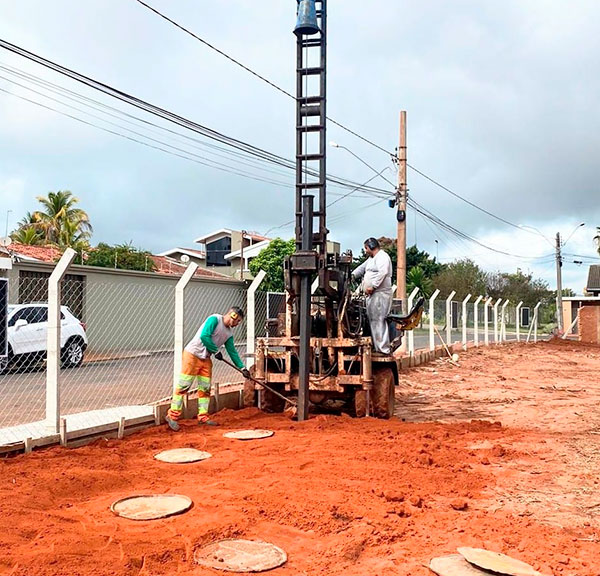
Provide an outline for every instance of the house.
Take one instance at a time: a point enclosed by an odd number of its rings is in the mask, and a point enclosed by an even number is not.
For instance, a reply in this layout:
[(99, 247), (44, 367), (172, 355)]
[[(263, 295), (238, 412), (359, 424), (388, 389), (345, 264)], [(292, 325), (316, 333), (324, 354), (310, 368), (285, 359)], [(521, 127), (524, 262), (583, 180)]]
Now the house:
[[(211, 270), (220, 274), (239, 279), (241, 275), (242, 257), (243, 251), (244, 271), (243, 278), (251, 278), (248, 268), (249, 261), (258, 254), (262, 248), (267, 247), (271, 240), (255, 232), (240, 231), (222, 228), (195, 239), (195, 243), (202, 246), (199, 248), (176, 248), (162, 252), (158, 255), (182, 261), (187, 261), (186, 257), (195, 262), (204, 270)], [(246, 252), (249, 248), (253, 248), (250, 254)], [(260, 249), (255, 249), (260, 243)]]
[[(8, 246), (0, 246), (0, 258), (10, 259), (13, 262), (32, 262), (55, 263), (63, 253), (53, 245), (42, 246), (12, 243)], [(184, 273), (189, 260), (183, 261), (168, 256), (160, 255), (152, 255), (151, 258), (155, 266), (155, 273), (162, 274), (180, 276)], [(208, 270), (204, 268), (198, 268), (195, 276), (218, 279), (226, 279), (230, 277), (215, 270)], [(198, 255), (202, 253), (196, 251)]]
[[(178, 260), (188, 261), (183, 257), (185, 256), (194, 261), (205, 270), (212, 270), (236, 279), (251, 279), (252, 275), (249, 269), (249, 262), (268, 246), (272, 239), (266, 237), (255, 232), (240, 231), (223, 228), (195, 239), (195, 243), (200, 244), (202, 248), (175, 248), (163, 252), (158, 255)], [(340, 243), (328, 241), (328, 252), (340, 254)]]
[(600, 296), (600, 265), (592, 265), (589, 267), (588, 278), (586, 288), (586, 293), (591, 296)]

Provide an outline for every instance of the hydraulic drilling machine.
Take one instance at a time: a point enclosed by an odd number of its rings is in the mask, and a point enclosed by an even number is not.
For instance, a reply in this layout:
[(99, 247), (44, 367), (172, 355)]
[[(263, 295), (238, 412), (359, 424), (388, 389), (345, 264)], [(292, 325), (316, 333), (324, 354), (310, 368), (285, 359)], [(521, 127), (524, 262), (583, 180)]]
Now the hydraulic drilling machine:
[[(393, 414), (395, 390), (398, 380), (398, 365), (395, 357), (374, 352), (365, 310), (365, 298), (354, 293), (350, 287), (352, 259), (351, 252), (340, 254), (328, 251), (326, 219), (326, 88), (327, 0), (298, 0), (297, 24), (294, 30), (297, 40), (296, 91), (296, 178), (295, 229), (296, 251), (284, 264), (287, 297), (284, 336), (257, 339), (253, 377), (281, 395), (276, 395), (251, 381), (245, 382), (245, 405), (255, 405), (260, 390), (260, 407), (270, 411), (283, 411), (285, 403), (281, 396), (297, 395), (297, 420), (308, 419), (309, 403), (333, 408), (347, 405), (356, 416), (361, 417), (371, 414), (380, 418), (388, 418)], [(412, 329), (420, 320), (423, 304), (422, 298), (407, 316), (391, 314), (387, 319), (395, 336), (392, 347), (398, 348), (404, 330)]]

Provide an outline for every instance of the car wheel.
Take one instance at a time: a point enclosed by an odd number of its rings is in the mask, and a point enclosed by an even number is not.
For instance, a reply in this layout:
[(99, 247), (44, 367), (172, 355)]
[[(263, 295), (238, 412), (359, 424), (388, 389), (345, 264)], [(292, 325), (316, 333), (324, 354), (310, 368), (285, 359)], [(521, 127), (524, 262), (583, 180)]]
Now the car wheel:
[(83, 361), (84, 353), (84, 349), (80, 340), (76, 339), (73, 339), (68, 341), (61, 354), (63, 367), (79, 367)]

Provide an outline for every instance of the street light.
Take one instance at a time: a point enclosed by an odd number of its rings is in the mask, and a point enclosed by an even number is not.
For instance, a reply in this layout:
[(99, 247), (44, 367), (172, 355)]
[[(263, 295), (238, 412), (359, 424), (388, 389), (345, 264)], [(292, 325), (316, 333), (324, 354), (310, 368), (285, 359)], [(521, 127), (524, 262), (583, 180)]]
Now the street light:
[(8, 211), (7, 209), (6, 222), (5, 233), (5, 237), (8, 237), (8, 230), (9, 218), (9, 214), (13, 212), (12, 211), (10, 208)]

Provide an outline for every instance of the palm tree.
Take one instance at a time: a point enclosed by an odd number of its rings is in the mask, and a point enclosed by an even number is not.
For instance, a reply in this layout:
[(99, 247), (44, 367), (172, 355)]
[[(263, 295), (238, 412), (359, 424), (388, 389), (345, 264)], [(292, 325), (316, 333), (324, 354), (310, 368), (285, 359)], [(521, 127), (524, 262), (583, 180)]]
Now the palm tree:
[(15, 242), (22, 244), (29, 245), (40, 245), (44, 244), (44, 238), (42, 234), (32, 225), (27, 226), (22, 226), (15, 231), (11, 233), (11, 239)]
[(44, 211), (37, 211), (32, 216), (39, 221), (36, 225), (43, 233), (46, 242), (66, 247), (71, 246), (76, 243), (88, 240), (93, 230), (89, 221), (89, 217), (85, 211), (74, 206), (80, 201), (69, 190), (49, 192), (47, 197), (40, 196), (36, 198), (44, 206)]
[(410, 293), (415, 288), (419, 288), (422, 295), (426, 298), (430, 296), (433, 290), (433, 284), (430, 278), (428, 278), (423, 270), (420, 266), (416, 266), (411, 268), (406, 277), (407, 285), (407, 292)]

